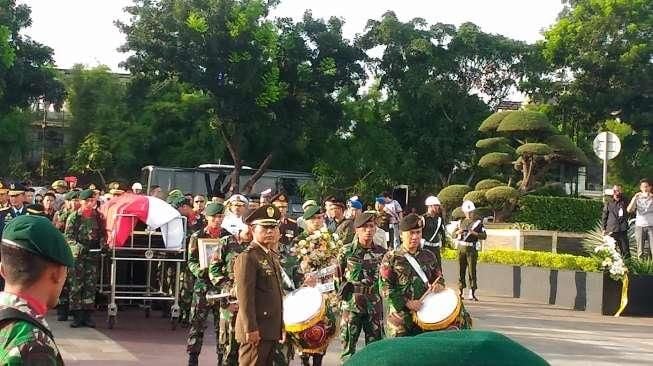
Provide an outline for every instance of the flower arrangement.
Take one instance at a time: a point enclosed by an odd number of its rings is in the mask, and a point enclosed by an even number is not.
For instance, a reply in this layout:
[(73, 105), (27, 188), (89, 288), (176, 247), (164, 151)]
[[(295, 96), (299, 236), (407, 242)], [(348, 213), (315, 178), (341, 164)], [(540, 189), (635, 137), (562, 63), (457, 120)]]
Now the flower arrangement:
[(293, 253), (297, 256), (300, 263), (301, 268), (305, 273), (323, 268), (332, 264), (336, 257), (340, 248), (342, 247), (343, 243), (338, 234), (330, 233), (325, 227), (320, 230), (309, 234), (306, 238), (299, 241), (292, 249)]
[(593, 256), (600, 261), (600, 267), (605, 270), (609, 271), (610, 277), (615, 280), (620, 281), (625, 277), (628, 270), (620, 253), (617, 251), (614, 238), (610, 236), (604, 236), (603, 243), (595, 247)]

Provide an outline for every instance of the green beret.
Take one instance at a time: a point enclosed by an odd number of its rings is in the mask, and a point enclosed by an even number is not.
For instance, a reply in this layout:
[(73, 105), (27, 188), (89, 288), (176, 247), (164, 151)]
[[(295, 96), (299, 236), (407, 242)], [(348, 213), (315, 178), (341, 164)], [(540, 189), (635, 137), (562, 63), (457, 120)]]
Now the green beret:
[(79, 196), (79, 192), (77, 191), (69, 191), (71, 192), (67, 192), (64, 196), (64, 199), (68, 201), (75, 199), (77, 199)]
[(400, 231), (408, 231), (416, 229), (419, 229), (423, 227), (423, 221), (421, 217), (416, 214), (411, 214), (404, 216), (401, 220), (399, 226)]
[(94, 195), (94, 191), (90, 189), (85, 189), (87, 190), (81, 190), (83, 191), (79, 192), (79, 199), (81, 200), (85, 200), (93, 197)]
[(321, 208), (318, 206), (308, 206), (305, 210), (302, 216), (304, 220), (306, 220), (310, 219), (317, 214), (321, 212)]
[(278, 225), (281, 217), (280, 211), (276, 206), (267, 204), (269, 205), (264, 205), (255, 210), (246, 217), (245, 222), (250, 225)]
[(373, 221), (376, 217), (376, 212), (372, 211), (366, 211), (357, 216), (354, 222), (354, 228), (358, 228), (370, 221)]
[(205, 210), (205, 215), (208, 216), (214, 216), (218, 214), (222, 214), (224, 211), (224, 205), (219, 203), (212, 202), (212, 203), (207, 204)]
[[(360, 351), (354, 354), (344, 365), (367, 365), (384, 366), (408, 364), (415, 366), (451, 366), (474, 365), (497, 366), (543, 366), (549, 364), (538, 355), (516, 342), (498, 333), (489, 331), (463, 330), (454, 330), (452, 331), (438, 331), (424, 333), (418, 336), (386, 339), (371, 343)], [(407, 354), (411, 354), (410, 363), (406, 359)]]
[(2, 236), (2, 244), (5, 245), (18, 247), (35, 254), (46, 259), (69, 267), (73, 267), (73, 256), (69, 247), (60, 231), (56, 229), (50, 221), (45, 217), (29, 215), (25, 215), (14, 218), (5, 227)]
[(178, 208), (179, 208), (184, 205), (191, 205), (191, 203), (189, 199), (183, 196), (177, 196), (175, 197), (169, 197), (169, 202), (173, 207)]

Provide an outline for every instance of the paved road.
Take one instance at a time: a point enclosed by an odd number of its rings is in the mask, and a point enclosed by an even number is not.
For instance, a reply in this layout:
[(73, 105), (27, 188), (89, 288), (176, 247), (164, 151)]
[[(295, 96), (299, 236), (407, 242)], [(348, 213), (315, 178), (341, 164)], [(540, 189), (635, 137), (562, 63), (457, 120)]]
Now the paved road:
[[(480, 302), (466, 304), (475, 321), (475, 328), (499, 331), (521, 343), (541, 355), (553, 365), (621, 365), (651, 365), (653, 358), (653, 318), (610, 317), (569, 310), (507, 298), (483, 296)], [(70, 329), (66, 323), (49, 320), (67, 365), (154, 365), (158, 366), (183, 365), (186, 361), (185, 346), (186, 329), (171, 331), (167, 322), (155, 316), (146, 320), (141, 312), (133, 309), (120, 311), (115, 330), (106, 329), (103, 312), (96, 314), (99, 329)], [(205, 338), (205, 346), (200, 359), (200, 365), (215, 365), (215, 336), (210, 330)], [(325, 360), (324, 365), (337, 365), (340, 346), (336, 339), (332, 344)]]

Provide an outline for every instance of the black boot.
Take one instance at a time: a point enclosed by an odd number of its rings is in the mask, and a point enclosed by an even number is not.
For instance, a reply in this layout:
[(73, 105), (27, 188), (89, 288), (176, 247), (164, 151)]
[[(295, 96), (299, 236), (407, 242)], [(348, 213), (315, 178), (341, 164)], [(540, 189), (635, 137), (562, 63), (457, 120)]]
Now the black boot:
[(74, 328), (78, 328), (84, 326), (82, 311), (80, 310), (76, 310), (72, 311), (73, 321), (71, 322), (70, 327)]
[(464, 298), (463, 293), (463, 289), (461, 289), (463, 288), (459, 289), (459, 295), (462, 300)]
[(219, 353), (217, 356), (217, 366), (222, 366), (223, 364), (223, 354)]
[(301, 358), (302, 366), (310, 366), (310, 356), (306, 355), (302, 355)]
[(68, 306), (66, 305), (59, 305), (57, 308), (57, 320), (60, 321), (67, 321), (69, 316)]
[(84, 310), (86, 311), (83, 311), (83, 325), (87, 327), (94, 328), (96, 327), (96, 323), (94, 321), (91, 316), (92, 315), (92, 311), (88, 310)]
[(472, 290), (472, 297), (474, 301), (478, 301), (480, 300), (476, 297), (475, 292), (477, 290), (473, 289)]
[(199, 354), (197, 353), (190, 353), (189, 355), (188, 366), (198, 366), (199, 360), (198, 361)]
[(316, 354), (314, 355), (313, 356), (313, 366), (321, 366), (322, 364), (323, 355), (321, 354)]

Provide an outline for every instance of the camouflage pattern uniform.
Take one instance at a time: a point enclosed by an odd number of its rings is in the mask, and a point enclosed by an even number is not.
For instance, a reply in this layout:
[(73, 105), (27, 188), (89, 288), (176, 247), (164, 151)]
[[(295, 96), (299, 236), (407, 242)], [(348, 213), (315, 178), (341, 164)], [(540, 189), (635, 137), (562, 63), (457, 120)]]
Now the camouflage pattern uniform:
[(342, 311), (340, 335), (343, 348), (340, 359), (344, 361), (355, 353), (358, 339), (362, 330), (365, 331), (365, 345), (383, 338), (383, 306), (379, 288), (379, 266), (386, 250), (378, 245), (372, 244), (370, 248), (363, 248), (355, 236), (354, 241), (344, 246), (339, 254), (337, 273), (339, 279), (338, 284)]
[(66, 231), (65, 230), (65, 226), (67, 219), (67, 218), (71, 211), (67, 208), (66, 207), (62, 207), (61, 209), (55, 212), (53, 219), (53, 223), (57, 229), (58, 229), (62, 232)]
[(69, 305), (71, 310), (75, 311), (80, 310), (94, 310), (95, 304), (95, 296), (97, 287), (98, 277), (99, 256), (95, 253), (91, 253), (89, 249), (101, 249), (106, 243), (106, 234), (105, 225), (97, 210), (91, 210), (89, 214), (84, 214), (81, 210), (69, 214), (66, 222), (65, 233), (65, 237), (69, 244), (75, 260), (75, 265), (71, 274), (69, 274), (70, 284)]
[(221, 238), (220, 250), (215, 251), (209, 267), (209, 278), (211, 282), (216, 288), (220, 288), (222, 293), (228, 293), (233, 294), (227, 299), (222, 299), (220, 302), (221, 309), (220, 314), (220, 332), (218, 338), (218, 345), (221, 350), (219, 353), (224, 358), (218, 360), (219, 365), (234, 366), (238, 365), (238, 354), (239, 344), (236, 340), (235, 333), (235, 324), (237, 311), (233, 313), (228, 309), (229, 303), (236, 300), (236, 292), (234, 280), (235, 276), (234, 271), (234, 260), (242, 251), (246, 249), (249, 243), (239, 243), (234, 235), (231, 235)]
[[(478, 255), (478, 247), (477, 249), (478, 240), (482, 240), (486, 239), (487, 235), (483, 227), (482, 220), (464, 218), (460, 223), (459, 227), (461, 231), (457, 238), (459, 266), (459, 289), (462, 291), (466, 286), (465, 275), (469, 271), (469, 288), (474, 291), (477, 289), (477, 276), (476, 271)], [(466, 235), (470, 230), (479, 234), (475, 237)]]
[[(24, 365), (40, 365), (47, 366), (64, 365), (62, 358), (53, 338), (35, 325), (22, 320), (12, 320), (4, 322), (0, 327), (0, 364), (5, 365), (19, 366)], [(30, 307), (26, 301), (15, 295), (3, 291), (0, 295), (0, 309), (4, 309), (10, 307), (22, 312), (39, 322), (45, 327), (49, 329), (48, 325), (43, 315), (39, 315)]]
[[(63, 320), (67, 319), (67, 314), (69, 306), (70, 286), (70, 281), (71, 275), (67, 276), (59, 298), (59, 313), (63, 315), (61, 315), (61, 319)], [(65, 232), (65, 225), (68, 217), (71, 211), (66, 208), (67, 207), (62, 207), (59, 211), (55, 212), (53, 219), (53, 223), (57, 229), (59, 229), (62, 233)]]
[[(383, 296), (389, 303), (387, 326), (388, 335), (392, 337), (408, 336), (418, 334), (422, 332), (413, 321), (411, 312), (406, 305), (407, 300), (419, 300), (428, 289), (428, 284), (425, 284), (411, 265), (405, 255), (411, 255), (401, 246), (389, 252), (383, 258), (380, 269), (381, 283)], [(418, 263), (431, 284), (438, 276), (437, 257), (429, 250), (418, 248), (416, 252), (412, 255)], [(399, 325), (394, 324), (388, 319), (393, 316), (397, 316), (404, 321)], [(440, 282), (445, 283), (441, 278)]]
[[(188, 268), (194, 277), (193, 296), (190, 311), (190, 327), (187, 342), (187, 354), (199, 354), (201, 351), (206, 322), (209, 312), (213, 312), (213, 319), (215, 332), (216, 336), (220, 334), (220, 308), (219, 304), (209, 303), (206, 296), (209, 291), (218, 292), (218, 288), (213, 285), (209, 277), (209, 268), (200, 269), (198, 239), (209, 238), (217, 239), (228, 234), (224, 229), (216, 236), (211, 236), (204, 229), (194, 233), (191, 237), (188, 247)], [(220, 360), (222, 356), (219, 341), (216, 344), (216, 352)]]

